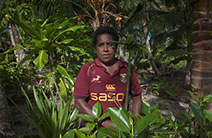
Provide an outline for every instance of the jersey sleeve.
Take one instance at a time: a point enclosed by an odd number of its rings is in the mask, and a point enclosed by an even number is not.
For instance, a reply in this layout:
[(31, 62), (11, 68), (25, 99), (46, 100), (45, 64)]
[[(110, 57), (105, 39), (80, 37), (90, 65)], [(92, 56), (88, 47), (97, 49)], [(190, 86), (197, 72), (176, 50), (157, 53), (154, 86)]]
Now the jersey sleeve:
[(141, 89), (140, 84), (137, 78), (137, 76), (134, 70), (131, 68), (130, 83), (130, 89), (131, 91), (133, 96), (141, 95), (141, 91), (142, 93)]
[(89, 97), (89, 76), (87, 74), (87, 69), (86, 65), (83, 65), (78, 75), (74, 85), (74, 97), (79, 98), (85, 98)]

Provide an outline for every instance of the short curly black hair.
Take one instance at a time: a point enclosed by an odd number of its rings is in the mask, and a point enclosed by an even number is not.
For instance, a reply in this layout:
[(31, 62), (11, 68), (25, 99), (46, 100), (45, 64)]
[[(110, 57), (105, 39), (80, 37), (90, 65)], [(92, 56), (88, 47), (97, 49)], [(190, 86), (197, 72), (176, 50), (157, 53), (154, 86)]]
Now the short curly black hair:
[(92, 45), (95, 46), (96, 46), (97, 41), (97, 37), (102, 34), (108, 34), (112, 35), (114, 41), (118, 41), (119, 39), (118, 32), (117, 34), (116, 30), (111, 27), (107, 26), (101, 26), (98, 28), (97, 29), (93, 34)]

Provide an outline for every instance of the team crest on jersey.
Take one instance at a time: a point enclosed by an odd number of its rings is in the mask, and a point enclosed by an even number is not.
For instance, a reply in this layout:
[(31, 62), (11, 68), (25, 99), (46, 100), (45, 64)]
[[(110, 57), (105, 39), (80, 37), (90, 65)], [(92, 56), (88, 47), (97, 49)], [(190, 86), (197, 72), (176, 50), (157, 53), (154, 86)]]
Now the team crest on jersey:
[(127, 82), (127, 74), (125, 73), (121, 74), (120, 75), (120, 81), (124, 83)]

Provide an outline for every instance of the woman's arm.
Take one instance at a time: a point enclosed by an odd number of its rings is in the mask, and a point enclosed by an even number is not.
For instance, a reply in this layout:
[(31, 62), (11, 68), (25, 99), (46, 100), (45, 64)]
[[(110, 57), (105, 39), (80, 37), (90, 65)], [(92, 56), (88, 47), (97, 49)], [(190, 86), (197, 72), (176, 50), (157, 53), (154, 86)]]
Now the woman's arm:
[(92, 107), (86, 102), (86, 98), (76, 98), (75, 96), (75, 105), (76, 107), (81, 113), (90, 115), (91, 116), (94, 118), (96, 118), (94, 114), (92, 112)]
[(141, 95), (135, 95), (137, 96), (132, 96), (132, 110), (135, 115), (137, 115), (141, 113)]

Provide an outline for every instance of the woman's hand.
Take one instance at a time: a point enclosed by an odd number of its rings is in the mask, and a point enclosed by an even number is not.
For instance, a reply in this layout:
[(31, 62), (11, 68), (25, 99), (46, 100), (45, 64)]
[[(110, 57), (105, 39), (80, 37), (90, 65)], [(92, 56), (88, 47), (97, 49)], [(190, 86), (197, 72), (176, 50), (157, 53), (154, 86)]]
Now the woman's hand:
[(112, 130), (112, 127), (118, 128), (117, 127), (111, 120), (107, 120), (103, 122), (102, 123), (101, 125), (105, 128)]

